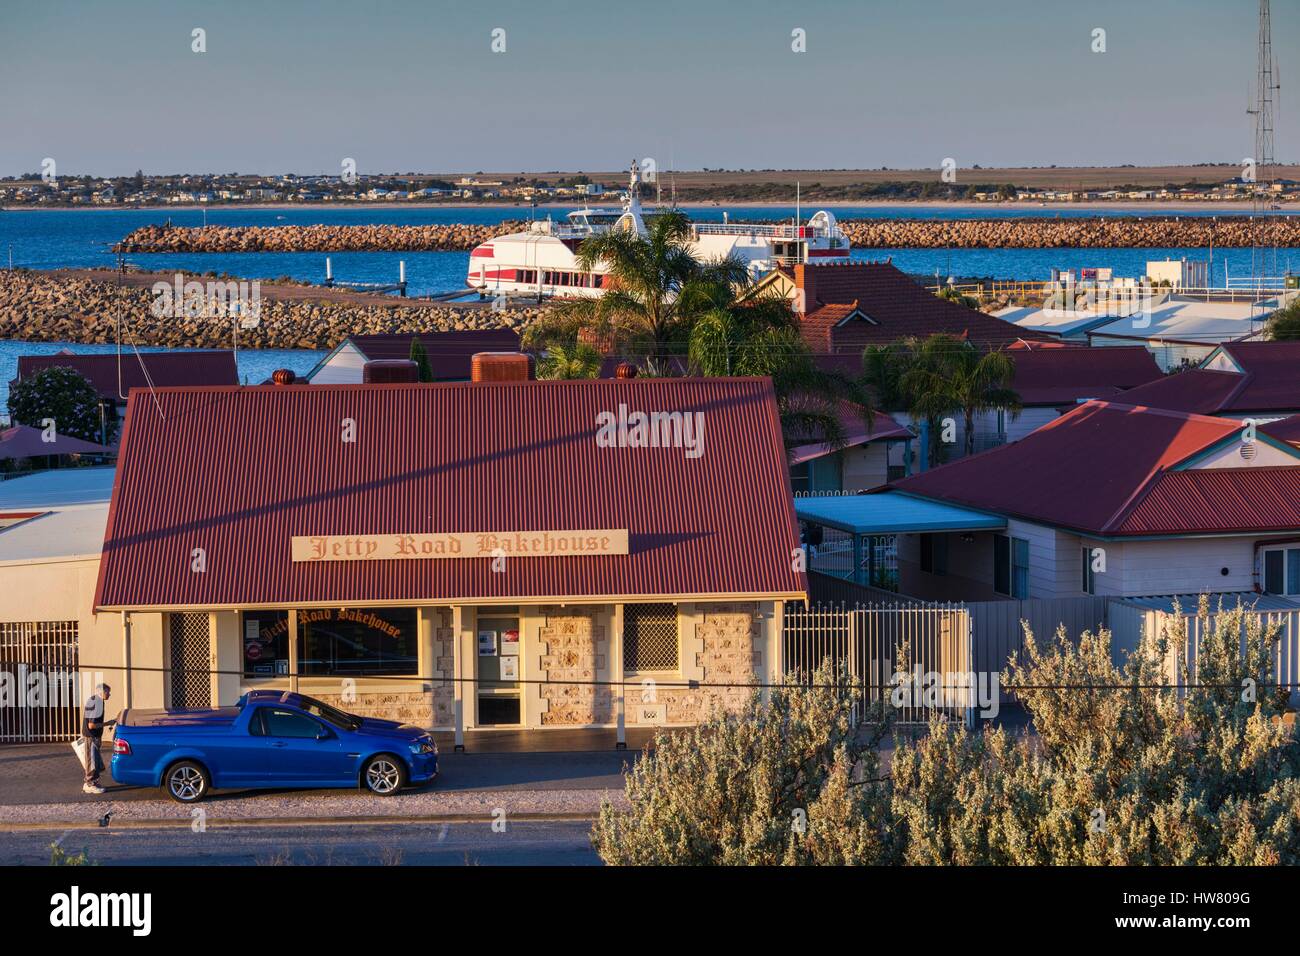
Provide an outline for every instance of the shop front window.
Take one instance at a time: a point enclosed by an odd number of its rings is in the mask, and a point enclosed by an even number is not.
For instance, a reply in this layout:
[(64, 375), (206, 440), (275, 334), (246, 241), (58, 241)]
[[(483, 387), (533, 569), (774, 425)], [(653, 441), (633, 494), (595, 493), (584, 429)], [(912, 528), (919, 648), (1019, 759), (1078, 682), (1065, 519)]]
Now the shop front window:
[(418, 670), (418, 610), (414, 608), (323, 608), (298, 611), (299, 647), (299, 673), (304, 676), (417, 674)]
[(288, 611), (251, 611), (244, 614), (242, 635), (244, 670), (245, 678), (271, 678), (290, 675), (289, 643), (290, 639)]

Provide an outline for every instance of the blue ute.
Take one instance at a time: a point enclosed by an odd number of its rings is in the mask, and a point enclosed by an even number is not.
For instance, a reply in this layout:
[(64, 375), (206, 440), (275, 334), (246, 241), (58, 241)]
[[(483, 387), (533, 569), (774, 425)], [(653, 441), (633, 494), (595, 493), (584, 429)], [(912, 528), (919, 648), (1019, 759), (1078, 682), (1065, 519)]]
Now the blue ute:
[(185, 804), (201, 800), (213, 789), (322, 788), (364, 787), (377, 795), (391, 796), (404, 786), (426, 784), (438, 776), (438, 750), (429, 732), (413, 726), (348, 714), (303, 694), (264, 690), (247, 692), (234, 707), (186, 710), (126, 710), (118, 717), (110, 772), (116, 783), (162, 787), (172, 798)]

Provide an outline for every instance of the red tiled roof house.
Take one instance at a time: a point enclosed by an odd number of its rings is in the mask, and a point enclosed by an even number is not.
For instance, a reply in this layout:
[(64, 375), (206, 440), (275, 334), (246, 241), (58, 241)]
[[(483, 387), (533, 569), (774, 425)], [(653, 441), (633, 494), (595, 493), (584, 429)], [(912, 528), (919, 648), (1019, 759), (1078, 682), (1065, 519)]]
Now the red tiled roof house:
[(955, 534), (902, 534), (897, 542), (900, 591), (917, 597), (970, 600), (1071, 597), (1089, 594), (1135, 597), (1210, 592), (1260, 592), (1300, 599), (1300, 449), (1239, 421), (1129, 404), (1124, 399), (1086, 403), (1018, 441), (893, 483), (887, 493), (940, 502), (1004, 520), (1005, 530)]

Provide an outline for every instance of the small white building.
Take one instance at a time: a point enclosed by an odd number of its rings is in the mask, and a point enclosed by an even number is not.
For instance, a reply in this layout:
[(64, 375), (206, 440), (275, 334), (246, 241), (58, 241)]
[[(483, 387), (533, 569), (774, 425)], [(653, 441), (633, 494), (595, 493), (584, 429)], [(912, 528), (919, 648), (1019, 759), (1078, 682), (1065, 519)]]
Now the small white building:
[(1011, 307), (995, 313), (1000, 318), (1030, 330), (1054, 334), (1066, 342), (1103, 347), (1142, 345), (1150, 351), (1162, 370), (1168, 371), (1202, 362), (1221, 344), (1262, 340), (1268, 315), (1291, 300), (1289, 296), (1257, 303), (1246, 297), (1220, 297), (1210, 299), (1136, 287), (1111, 294), (1099, 294), (1096, 301), (1062, 307), (1058, 302), (1042, 307)]
[[(969, 513), (958, 530), (898, 533), (894, 536), (899, 594), (931, 600), (989, 601), (1010, 598), (1054, 598), (1099, 595), (1126, 597), (1213, 592), (1260, 592), (1300, 601), (1300, 449), (1260, 431), (1252, 436), (1239, 421), (1121, 403), (1089, 402), (1017, 442), (891, 483), (887, 493), (954, 507)], [(981, 515), (994, 524), (988, 531), (973, 519)]]

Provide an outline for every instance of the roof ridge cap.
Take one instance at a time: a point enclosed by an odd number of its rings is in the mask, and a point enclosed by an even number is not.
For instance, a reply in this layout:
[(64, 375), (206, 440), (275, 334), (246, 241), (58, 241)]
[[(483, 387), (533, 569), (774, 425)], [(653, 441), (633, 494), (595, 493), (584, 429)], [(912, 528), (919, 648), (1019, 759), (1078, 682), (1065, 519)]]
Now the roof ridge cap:
[(1240, 373), (1234, 373), (1239, 375), (1240, 380), (1230, 392), (1220, 402), (1216, 408), (1221, 411), (1229, 409), (1235, 401), (1241, 394), (1253, 381), (1255, 375), (1254, 371), (1244, 370)]
[(1103, 399), (1094, 399), (1084, 405), (1092, 404), (1123, 411), (1136, 411), (1189, 421), (1218, 424), (1229, 424), (1241, 426), (1241, 422), (1198, 413), (1147, 405), (1119, 402)]

